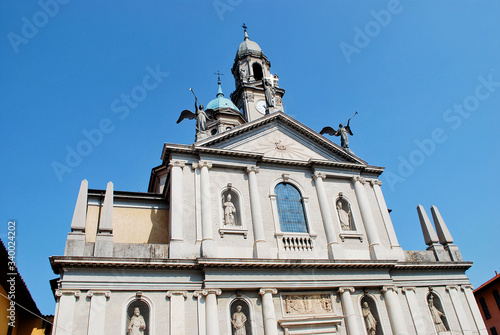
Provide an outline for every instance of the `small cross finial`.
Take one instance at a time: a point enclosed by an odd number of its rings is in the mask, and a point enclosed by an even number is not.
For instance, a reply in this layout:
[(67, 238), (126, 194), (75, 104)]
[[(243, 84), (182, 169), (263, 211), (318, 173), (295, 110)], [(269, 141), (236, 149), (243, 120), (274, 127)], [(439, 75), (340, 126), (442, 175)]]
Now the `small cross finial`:
[(246, 24), (244, 22), (242, 26), (244, 29), (245, 31), (247, 28)]
[(218, 80), (220, 84), (220, 76), (224, 74), (219, 72), (221, 71), (218, 70), (217, 73), (213, 73), (216, 75), (218, 75)]

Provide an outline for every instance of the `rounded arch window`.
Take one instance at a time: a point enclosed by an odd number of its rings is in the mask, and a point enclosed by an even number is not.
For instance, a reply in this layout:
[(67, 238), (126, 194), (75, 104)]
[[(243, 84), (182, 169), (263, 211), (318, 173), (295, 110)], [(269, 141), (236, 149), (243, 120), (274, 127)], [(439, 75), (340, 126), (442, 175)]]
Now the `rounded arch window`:
[(127, 310), (126, 331), (125, 335), (149, 335), (150, 317), (150, 309), (148, 304), (143, 300), (137, 299), (134, 300), (128, 305)]
[(362, 312), (363, 317), (366, 331), (368, 335), (383, 335), (383, 331), (380, 323), (380, 319), (375, 301), (369, 296), (365, 295), (361, 300), (361, 304)]
[(225, 226), (242, 226), (241, 212), (240, 201), (238, 194), (234, 190), (230, 189), (226, 189), (221, 196), (221, 201), (223, 212), (223, 217), (222, 219)]
[(243, 299), (237, 298), (231, 302), (230, 309), (230, 313), (232, 334), (237, 335), (252, 335), (250, 309), (247, 302)]
[(252, 67), (255, 81), (256, 80), (262, 80), (263, 76), (263, 73), (261, 65), (258, 63), (256, 62), (252, 64)]
[(352, 210), (350, 203), (343, 197), (341, 197), (336, 200), (336, 207), (341, 229), (345, 231), (356, 231), (356, 228), (353, 217)]
[(282, 182), (276, 185), (275, 190), (277, 206), (279, 217), (281, 232), (289, 232), (308, 233), (304, 210), (303, 200), (301, 195), (297, 188), (290, 184)]

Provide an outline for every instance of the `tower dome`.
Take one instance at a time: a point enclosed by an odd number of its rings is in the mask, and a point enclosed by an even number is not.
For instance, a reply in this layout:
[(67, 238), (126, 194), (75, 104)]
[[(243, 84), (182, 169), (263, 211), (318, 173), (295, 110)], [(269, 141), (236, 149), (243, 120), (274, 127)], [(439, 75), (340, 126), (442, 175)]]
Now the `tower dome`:
[(239, 112), (238, 108), (235, 105), (230, 99), (225, 98), (223, 93), (222, 91), (220, 78), (219, 76), (218, 83), (218, 92), (215, 99), (214, 99), (207, 104), (206, 109), (211, 109), (215, 111), (220, 110), (218, 109), (228, 108), (232, 109), (235, 111)]
[(250, 40), (247, 32), (245, 28), (244, 35), (244, 41), (239, 45), (237, 53), (236, 58), (239, 59), (245, 56), (250, 55), (256, 56), (258, 57), (263, 55), (262, 49), (260, 47), (256, 42)]

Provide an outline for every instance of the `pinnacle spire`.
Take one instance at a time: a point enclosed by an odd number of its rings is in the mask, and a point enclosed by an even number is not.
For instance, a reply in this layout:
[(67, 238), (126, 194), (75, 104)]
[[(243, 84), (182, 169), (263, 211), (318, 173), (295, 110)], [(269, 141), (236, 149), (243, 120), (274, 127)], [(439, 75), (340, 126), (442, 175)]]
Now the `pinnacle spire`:
[(223, 75), (218, 69), (218, 72), (213, 74), (219, 75), (218, 76), (218, 91), (216, 97), (224, 97), (224, 95), (222, 91), (221, 85), (221, 81), (220, 76)]
[(244, 22), (242, 26), (244, 29), (244, 40), (249, 40), (249, 37), (247, 31), (247, 27), (245, 23)]

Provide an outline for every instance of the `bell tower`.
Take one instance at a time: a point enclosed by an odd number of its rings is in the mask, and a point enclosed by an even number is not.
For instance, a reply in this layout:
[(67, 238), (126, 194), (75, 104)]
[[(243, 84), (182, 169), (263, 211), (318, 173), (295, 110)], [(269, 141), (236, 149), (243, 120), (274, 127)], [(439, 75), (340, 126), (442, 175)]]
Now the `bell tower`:
[(235, 79), (235, 90), (231, 95), (231, 99), (249, 122), (271, 113), (278, 111), (283, 111), (283, 105), (282, 100), (285, 90), (279, 87), (278, 82), (278, 76), (271, 74), (270, 68), (271, 64), (257, 43), (250, 40), (247, 31), (247, 27), (243, 24), (244, 32), (244, 40), (239, 46), (232, 69), (232, 73)]

